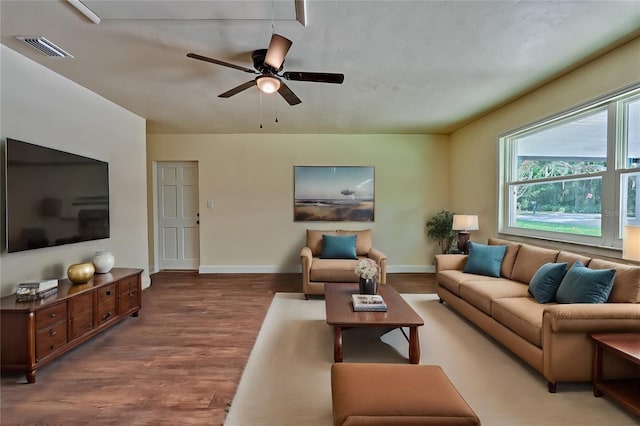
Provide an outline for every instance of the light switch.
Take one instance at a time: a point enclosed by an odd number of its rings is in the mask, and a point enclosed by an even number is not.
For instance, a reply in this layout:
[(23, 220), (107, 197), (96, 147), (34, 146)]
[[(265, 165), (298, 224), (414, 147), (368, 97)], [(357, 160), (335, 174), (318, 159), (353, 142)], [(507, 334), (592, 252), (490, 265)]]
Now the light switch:
[(213, 208), (213, 200), (208, 200), (207, 203), (207, 208)]

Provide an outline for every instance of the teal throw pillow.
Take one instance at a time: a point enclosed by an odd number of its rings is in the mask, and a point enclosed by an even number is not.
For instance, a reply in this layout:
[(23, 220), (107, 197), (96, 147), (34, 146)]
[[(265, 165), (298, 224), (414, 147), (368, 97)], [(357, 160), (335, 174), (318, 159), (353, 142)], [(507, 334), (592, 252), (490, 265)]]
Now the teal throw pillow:
[(357, 234), (340, 236), (323, 234), (322, 237), (322, 249), (321, 258), (332, 259), (357, 259), (356, 250), (356, 242)]
[(529, 284), (528, 290), (538, 303), (548, 303), (554, 300), (556, 296), (556, 293), (567, 271), (567, 262), (560, 263), (547, 263), (543, 265), (536, 271)]
[(484, 245), (470, 242), (469, 254), (463, 271), (466, 273), (470, 273), (494, 277), (500, 277), (501, 264), (507, 249), (507, 245)]
[(557, 303), (606, 303), (612, 288), (615, 276), (615, 269), (606, 269), (596, 270), (587, 268), (581, 263), (576, 261), (566, 274), (559, 287), (556, 296)]

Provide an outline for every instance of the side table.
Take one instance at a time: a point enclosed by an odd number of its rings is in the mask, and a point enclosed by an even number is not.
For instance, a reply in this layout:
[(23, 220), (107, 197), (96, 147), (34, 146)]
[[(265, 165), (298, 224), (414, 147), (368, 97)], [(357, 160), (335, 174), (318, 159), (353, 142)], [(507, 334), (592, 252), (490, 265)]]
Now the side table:
[(590, 336), (595, 341), (595, 348), (593, 368), (593, 386), (594, 396), (598, 397), (603, 395), (607, 395), (636, 415), (640, 416), (640, 378), (617, 380), (603, 380), (602, 374), (603, 366), (603, 352), (606, 351), (614, 355), (625, 359), (635, 364), (640, 365), (640, 333), (597, 333)]

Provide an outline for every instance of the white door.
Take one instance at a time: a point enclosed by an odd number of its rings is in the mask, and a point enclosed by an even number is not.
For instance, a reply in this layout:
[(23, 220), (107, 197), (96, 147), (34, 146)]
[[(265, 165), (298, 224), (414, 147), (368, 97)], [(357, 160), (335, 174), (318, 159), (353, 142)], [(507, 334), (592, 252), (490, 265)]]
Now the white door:
[(168, 269), (198, 269), (199, 261), (198, 171), (197, 162), (160, 162), (158, 166), (158, 199), (159, 270)]

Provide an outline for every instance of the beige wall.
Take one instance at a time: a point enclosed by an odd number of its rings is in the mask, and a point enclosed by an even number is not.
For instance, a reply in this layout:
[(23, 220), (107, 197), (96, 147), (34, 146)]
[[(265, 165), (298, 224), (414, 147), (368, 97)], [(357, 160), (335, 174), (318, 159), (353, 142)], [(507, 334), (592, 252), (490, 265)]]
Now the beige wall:
[[(260, 134), (236, 135), (148, 135), (146, 156), (143, 119), (46, 69), (1, 45), (2, 102), (0, 137), (10, 137), (74, 152), (107, 161), (110, 165), (112, 235), (110, 239), (19, 253), (0, 255), (1, 295), (11, 294), (17, 282), (43, 278), (62, 277), (69, 264), (88, 259), (96, 250), (111, 250), (116, 256), (118, 266), (145, 267), (156, 262), (153, 170), (156, 161), (197, 161), (199, 165), (199, 198), (201, 217), (200, 269), (205, 272), (296, 271), (305, 228), (373, 228), (374, 244), (389, 255), (390, 271), (407, 272), (431, 270), (436, 246), (424, 236), (424, 220), (441, 209), (480, 214), (480, 231), (474, 232), (471, 239), (482, 241), (497, 232), (497, 140), (500, 134), (564, 110), (640, 80), (640, 38), (631, 42), (447, 136), (437, 135), (282, 135)], [(334, 223), (292, 222), (293, 165), (375, 165), (376, 185), (376, 217), (374, 223)], [(206, 200), (214, 200), (214, 208), (206, 209)]]
[(464, 127), (451, 135), (451, 158), (456, 160), (456, 164), (465, 164), (465, 168), (450, 168), (452, 189), (451, 208), (455, 211), (467, 211), (479, 214), (480, 230), (472, 233), (472, 240), (483, 242), (497, 233), (498, 197), (498, 139), (500, 135), (525, 125), (566, 110), (606, 94), (640, 81), (640, 37), (521, 98), (514, 102)]
[[(373, 229), (374, 245), (388, 255), (391, 272), (411, 272), (432, 270), (435, 245), (424, 236), (424, 225), (426, 217), (449, 206), (448, 167), (448, 137), (427, 135), (318, 135), (314, 134), (280, 135), (267, 134), (217, 135), (148, 135), (147, 148), (150, 213), (155, 205), (152, 170), (156, 161), (197, 161), (199, 173), (200, 237), (200, 270), (204, 272), (248, 272), (297, 271), (299, 266), (299, 253), (304, 241), (305, 229)], [(375, 167), (375, 221), (371, 223), (359, 222), (293, 222), (293, 165), (363, 165)], [(150, 242), (151, 263), (155, 264), (154, 240)], [(154, 232), (154, 216), (150, 214), (150, 235)], [(207, 200), (214, 201), (213, 209), (206, 208)]]
[(9, 137), (102, 160), (109, 162), (111, 238), (107, 239), (13, 253), (3, 252), (0, 256), (0, 289), (2, 296), (14, 293), (16, 283), (32, 280), (66, 277), (66, 269), (71, 264), (88, 260), (98, 250), (111, 250), (116, 259), (116, 266), (144, 268), (144, 285), (149, 285), (148, 267), (145, 156), (145, 120), (135, 115), (2, 45), (0, 50), (1, 98), (0, 133), (2, 140)]

